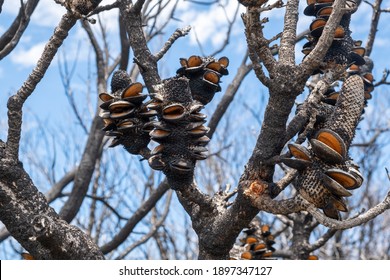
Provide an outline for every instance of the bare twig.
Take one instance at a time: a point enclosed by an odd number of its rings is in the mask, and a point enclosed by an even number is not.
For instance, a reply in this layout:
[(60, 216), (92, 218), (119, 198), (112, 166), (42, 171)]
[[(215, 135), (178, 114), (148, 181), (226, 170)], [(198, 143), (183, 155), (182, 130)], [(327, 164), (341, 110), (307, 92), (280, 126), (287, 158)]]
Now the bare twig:
[(230, 41), (231, 33), (232, 29), (237, 17), (240, 5), (237, 2), (237, 6), (232, 20), (229, 19), (225, 9), (222, 5), (228, 25), (228, 30), (227, 28), (225, 39), (220, 48), (214, 51), (211, 55), (211, 56), (215, 56), (223, 51), (229, 43)]
[(155, 235), (166, 219), (168, 215), (169, 211), (169, 208), (172, 196), (172, 191), (170, 191), (167, 196), (167, 200), (165, 204), (165, 208), (162, 214), (160, 219), (156, 222), (147, 234), (146, 234), (139, 240), (130, 246), (121, 254), (115, 259), (119, 260), (123, 259), (137, 247), (145, 243), (154, 235)]
[(188, 26), (187, 27), (175, 29), (177, 30), (175, 31), (164, 45), (162, 49), (155, 55), (156, 60), (160, 60), (168, 51), (178, 38), (186, 36), (190, 31), (192, 27)]
[(145, 200), (139, 208), (127, 222), (125, 226), (114, 236), (112, 240), (101, 247), (101, 251), (106, 254), (117, 248), (121, 244), (122, 244), (133, 230), (136, 225), (143, 219), (156, 204), (165, 193), (169, 190), (169, 185), (165, 179), (154, 192), (150, 196), (147, 200)]
[(384, 212), (390, 209), (390, 193), (389, 191), (384, 200), (373, 207), (366, 212), (356, 217), (340, 221), (329, 218), (324, 215), (316, 208), (312, 205), (307, 205), (307, 211), (311, 213), (316, 219), (319, 222), (323, 225), (328, 227), (332, 229), (346, 229), (358, 226), (363, 224), (373, 219)]

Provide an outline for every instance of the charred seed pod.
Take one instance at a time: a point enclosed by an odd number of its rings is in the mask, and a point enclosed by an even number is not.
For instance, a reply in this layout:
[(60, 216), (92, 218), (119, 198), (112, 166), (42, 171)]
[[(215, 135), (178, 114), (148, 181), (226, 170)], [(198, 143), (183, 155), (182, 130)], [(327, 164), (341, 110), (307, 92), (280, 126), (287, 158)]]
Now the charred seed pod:
[[(365, 105), (367, 105), (367, 100), (371, 99), (372, 97), (372, 91), (374, 90), (374, 86), (373, 84), (374, 78), (371, 72), (373, 68), (373, 62), (369, 57), (365, 56), (364, 55), (365, 64), (360, 66), (355, 64), (351, 65), (348, 70), (349, 75), (358, 75), (362, 77), (363, 78), (364, 86), (364, 97), (366, 101)], [(356, 43), (355, 41), (355, 46), (356, 48), (360, 48)]]
[[(150, 137), (156, 142), (160, 144), (152, 152), (152, 156), (149, 160), (150, 166), (154, 169), (163, 171), (170, 179), (170, 176), (176, 176), (181, 180), (191, 179), (192, 178), (196, 160), (201, 160), (207, 158), (207, 150), (204, 146), (208, 143), (209, 140), (206, 135), (209, 129), (204, 124), (205, 115), (201, 114), (200, 111), (204, 106), (197, 101), (193, 100), (188, 78), (184, 77), (176, 77), (165, 80), (160, 84), (155, 87), (156, 92), (153, 96), (151, 103), (153, 108), (157, 113), (158, 121), (153, 124), (154, 128), (150, 133)], [(199, 62), (197, 58), (193, 58), (194, 61), (190, 60), (190, 67), (198, 67)]]
[(149, 110), (143, 102), (148, 96), (142, 93), (143, 86), (139, 83), (133, 83), (127, 73), (122, 70), (117, 70), (113, 75), (111, 82), (111, 93), (102, 93), (98, 96), (103, 103), (99, 106), (103, 109), (100, 114), (103, 120), (105, 125), (103, 129), (107, 136), (114, 137), (109, 147), (114, 147), (118, 145), (123, 145), (126, 150), (132, 154), (138, 154), (142, 149), (146, 148), (151, 139), (149, 135), (151, 122), (155, 114)]
[(180, 76), (186, 76), (189, 80), (189, 84), (191, 91), (193, 99), (198, 101), (205, 105), (211, 101), (214, 96), (215, 92), (221, 91), (220, 82), (220, 76), (229, 74), (227, 68), (229, 64), (229, 59), (226, 57), (222, 57), (217, 60), (212, 57), (202, 57), (194, 55), (187, 59), (183, 58), (180, 59), (180, 63), (182, 67), (177, 70), (177, 74)]
[(272, 259), (272, 255), (275, 250), (273, 246), (275, 244), (274, 237), (271, 233), (270, 229), (268, 225), (258, 225), (252, 222), (251, 227), (243, 230), (243, 236), (244, 237), (240, 238), (240, 243), (236, 253), (236, 259), (255, 260), (268, 259)]
[(95, 9), (99, 4), (102, 0), (70, 0), (65, 2), (68, 8), (72, 11), (76, 13), (78, 13), (85, 16), (86, 15), (87, 15)]
[(355, 133), (356, 128), (363, 110), (364, 104), (364, 86), (362, 78), (356, 75), (347, 78), (343, 85), (341, 93), (339, 97), (335, 106), (335, 110), (326, 123), (326, 127), (338, 134), (342, 139), (347, 149), (348, 149), (353, 138)]
[(348, 211), (346, 203), (343, 197), (347, 197), (353, 195), (350, 191), (361, 186), (363, 178), (358, 170), (358, 167), (349, 161), (347, 153), (362, 112), (364, 104), (364, 87), (362, 78), (356, 74), (347, 78), (343, 85), (334, 108), (324, 122), (321, 128), (316, 132), (310, 141), (311, 145), (308, 149), (296, 144), (290, 144), (288, 147), (293, 157), (287, 161), (282, 160), (286, 165), (299, 170), (296, 186), (301, 197), (323, 210), (325, 215), (334, 219), (340, 219), (339, 211)]
[[(355, 0), (349, 0), (346, 4), (347, 11), (343, 16), (334, 34), (334, 39), (324, 58), (324, 64), (316, 72), (325, 70), (334, 66), (335, 64), (348, 66), (352, 64), (361, 65), (365, 63), (364, 57), (365, 50), (360, 46), (356, 46), (355, 41), (352, 39), (349, 27), (351, 16), (356, 10), (357, 6)], [(327, 1), (314, 1), (310, 2), (304, 11), (304, 15), (314, 16), (316, 17), (310, 25), (310, 33), (309, 42), (304, 45), (302, 51), (305, 55), (309, 54), (318, 42), (318, 40), (321, 36), (325, 26), (332, 11), (333, 0)]]

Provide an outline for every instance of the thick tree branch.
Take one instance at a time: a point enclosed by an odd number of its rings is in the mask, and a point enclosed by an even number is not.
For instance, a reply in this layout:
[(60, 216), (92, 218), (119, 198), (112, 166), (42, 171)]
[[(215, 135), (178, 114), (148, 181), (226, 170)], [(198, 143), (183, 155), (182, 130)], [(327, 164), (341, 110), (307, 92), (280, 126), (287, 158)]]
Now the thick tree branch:
[(314, 88), (310, 93), (306, 100), (301, 106), (298, 112), (290, 122), (287, 128), (286, 137), (284, 141), (286, 143), (296, 135), (300, 131), (301, 131), (309, 120), (317, 115), (317, 108), (319, 103), (333, 81), (331, 76), (326, 75), (319, 81), (318, 81)]
[(298, 18), (298, 12), (299, 0), (288, 0), (286, 7), (286, 11), (284, 21), (284, 28), (281, 39), (279, 51), (279, 60), (284, 63), (291, 64), (295, 64), (295, 51), (296, 33)]
[(128, 6), (127, 1), (123, 0), (119, 0), (119, 6), (121, 15), (125, 23), (128, 34), (129, 40), (130, 45), (133, 50), (135, 58), (135, 62), (137, 63), (146, 86), (149, 92), (154, 92), (153, 86), (159, 84), (161, 79), (158, 73), (157, 65), (157, 61), (154, 55), (152, 55), (147, 45), (147, 44), (142, 27), (142, 20), (140, 12), (145, 1), (138, 0), (134, 6)]
[(321, 36), (318, 41), (318, 42), (314, 48), (306, 57), (300, 65), (303, 69), (304, 73), (310, 76), (314, 69), (317, 69), (323, 60), (326, 53), (331, 45), (333, 41), (336, 28), (339, 24), (341, 19), (345, 12), (344, 8), (346, 0), (335, 0), (332, 11), (331, 15), (327, 21)]
[(37, 190), (28, 174), (25, 171), (20, 163), (16, 165), (11, 165), (5, 154), (5, 143), (0, 142), (0, 219), (4, 224), (15, 239), (36, 259), (102, 259), (104, 258), (98, 247), (92, 241), (92, 240), (79, 229), (70, 225), (61, 219), (58, 215), (48, 204), (44, 196)]
[(17, 92), (17, 93), (9, 98), (7, 106), (8, 108), (8, 133), (6, 151), (7, 158), (17, 160), (19, 151), (19, 146), (21, 134), (22, 114), (22, 108), (25, 101), (32, 93), (37, 85), (44, 76), (54, 57), (58, 49), (68, 35), (68, 31), (75, 25), (76, 19), (70, 13), (66, 13), (62, 18), (54, 33), (47, 43), (41, 56), (36, 66), (23, 85)]

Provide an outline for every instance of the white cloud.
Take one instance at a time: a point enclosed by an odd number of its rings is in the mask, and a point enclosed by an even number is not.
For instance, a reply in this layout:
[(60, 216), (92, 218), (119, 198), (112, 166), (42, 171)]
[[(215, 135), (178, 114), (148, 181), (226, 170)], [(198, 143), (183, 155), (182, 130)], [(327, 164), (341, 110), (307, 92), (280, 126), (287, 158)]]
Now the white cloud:
[[(17, 15), (20, 8), (20, 2), (18, 1), (4, 1), (2, 8), (2, 13), (7, 13), (13, 15)], [(15, 4), (16, 2), (16, 6)]]
[(46, 42), (41, 42), (31, 46), (27, 49), (21, 49), (19, 48), (14, 50), (10, 55), (11, 61), (23, 67), (30, 67), (36, 65), (36, 64), (42, 53)]
[[(215, 6), (212, 8), (206, 10), (184, 9), (181, 12), (179, 18), (185, 23), (182, 25), (191, 25), (193, 28), (193, 32), (190, 33), (190, 41), (193, 45), (197, 44), (196, 40), (196, 36), (201, 44), (210, 43), (215, 47), (220, 46), (225, 38), (225, 34), (227, 29), (227, 21), (225, 11), (230, 21), (232, 20), (237, 6), (237, 1), (229, 1), (227, 5), (223, 8), (220, 6)], [(244, 11), (244, 7), (241, 5), (239, 14)], [(240, 20), (239, 18), (236, 20)]]
[(52, 0), (41, 0), (33, 14), (31, 18), (31, 21), (35, 24), (39, 25), (40, 26), (51, 27), (56, 26), (59, 22), (62, 16), (66, 12), (65, 8), (58, 4), (57, 4)]

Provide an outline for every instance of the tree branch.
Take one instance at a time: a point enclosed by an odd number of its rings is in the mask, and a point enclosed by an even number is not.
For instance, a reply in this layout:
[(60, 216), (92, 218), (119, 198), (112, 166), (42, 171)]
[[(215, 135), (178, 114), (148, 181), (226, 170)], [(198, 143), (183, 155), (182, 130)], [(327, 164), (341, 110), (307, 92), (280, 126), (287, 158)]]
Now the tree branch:
[(381, 13), (381, 8), (382, 0), (375, 0), (375, 2), (372, 6), (373, 12), (372, 10), (372, 15), (370, 29), (367, 42), (365, 48), (366, 49), (365, 54), (366, 56), (370, 56), (371, 53), (373, 48), (374, 43), (378, 29), (378, 26)]
[(16, 47), (20, 40), (29, 23), (30, 18), (40, 0), (30, 0), (25, 4), (23, 4), (23, 1), (21, 1), (22, 5), (19, 11), (18, 15), (12, 24), (6, 32), (1, 36), (0, 41), (0, 60), (9, 54)]
[(133, 244), (115, 259), (119, 260), (124, 259), (127, 255), (137, 247), (145, 243), (154, 235), (155, 235), (166, 219), (169, 212), (170, 204), (172, 196), (172, 191), (170, 191), (167, 196), (167, 200), (164, 211), (161, 216), (162, 216), (153, 226), (147, 234), (145, 235), (139, 240)]
[(279, 51), (279, 56), (280, 60), (284, 63), (291, 64), (295, 64), (295, 51), (296, 35), (296, 31), (298, 19), (298, 12), (299, 0), (288, 0), (286, 7), (286, 11), (284, 21), (284, 28), (281, 39)]
[(178, 38), (186, 36), (190, 31), (192, 27), (188, 26), (187, 27), (175, 29), (177, 30), (175, 31), (164, 45), (162, 49), (155, 55), (155, 57), (157, 61), (161, 59), (168, 51)]
[(9, 98), (7, 106), (8, 108), (8, 133), (6, 151), (7, 158), (12, 159), (16, 161), (18, 158), (20, 138), (21, 136), (22, 112), (22, 108), (25, 101), (32, 93), (37, 85), (44, 76), (52, 61), (58, 49), (68, 35), (68, 31), (74, 26), (77, 20), (70, 13), (66, 13), (62, 18), (54, 33), (47, 44), (46, 44), (42, 54), (36, 66), (23, 85), (17, 92), (17, 93)]
[(310, 252), (312, 252), (320, 248), (326, 244), (335, 234), (338, 230), (334, 229), (328, 229), (326, 233), (313, 243), (309, 245), (308, 245), (306, 249)]
[(169, 190), (169, 186), (166, 179), (162, 182), (161, 182), (157, 189), (151, 194), (147, 200), (142, 203), (142, 204), (133, 215), (127, 222), (125, 226), (114, 236), (112, 240), (101, 247), (101, 251), (105, 254), (109, 253), (115, 249), (126, 240), (135, 227), (149, 212), (156, 204), (165, 193)]
[(321, 36), (318, 41), (318, 42), (314, 48), (306, 57), (300, 65), (303, 69), (306, 74), (310, 76), (313, 70), (318, 68), (333, 41), (336, 28), (339, 24), (341, 19), (345, 12), (344, 8), (346, 0), (335, 0), (332, 11), (331, 15), (327, 21)]
[(15, 165), (11, 165), (5, 154), (5, 143), (0, 140), (0, 218), (11, 234), (35, 259), (102, 259), (104, 258), (98, 247), (93, 243), (91, 239), (79, 229), (70, 225), (61, 219), (58, 215), (48, 204), (44, 196), (37, 190), (28, 174), (26, 173), (21, 164)]
[(242, 82), (247, 75), (252, 69), (252, 65), (246, 65), (246, 61), (248, 57), (248, 54), (246, 54), (243, 59), (241, 64), (238, 69), (236, 74), (232, 81), (228, 86), (224, 95), (218, 105), (209, 121), (208, 126), (210, 129), (207, 136), (211, 139), (220, 121), (224, 115), (229, 106), (232, 102)]
[[(97, 160), (101, 155), (100, 147), (104, 137), (104, 132), (100, 129), (104, 126), (99, 115), (100, 108), (96, 108), (95, 115), (92, 122), (87, 141), (84, 150), (74, 181), (73, 187), (70, 195), (60, 212), (60, 216), (65, 220), (69, 222), (76, 216), (87, 192), (95, 167)], [(95, 51), (97, 72), (97, 86), (98, 92), (106, 92), (106, 80), (105, 67), (106, 63), (101, 50), (97, 43), (97, 41), (93, 35), (88, 23), (84, 21), (83, 26), (86, 30)]]
[(355, 227), (363, 224), (373, 219), (384, 212), (390, 209), (390, 192), (388, 192), (384, 200), (364, 213), (356, 217), (340, 221), (329, 218), (324, 215), (314, 206), (310, 204), (307, 205), (307, 211), (313, 215), (319, 223), (323, 225), (332, 229), (346, 229)]
[(128, 6), (127, 1), (123, 0), (119, 0), (119, 6), (121, 15), (126, 25), (130, 45), (133, 50), (135, 58), (135, 61), (138, 65), (142, 76), (146, 86), (149, 92), (154, 92), (153, 86), (159, 84), (161, 79), (158, 73), (157, 64), (157, 60), (151, 53), (147, 45), (147, 44), (142, 27), (142, 20), (140, 12), (145, 1), (138, 0), (130, 9)]

